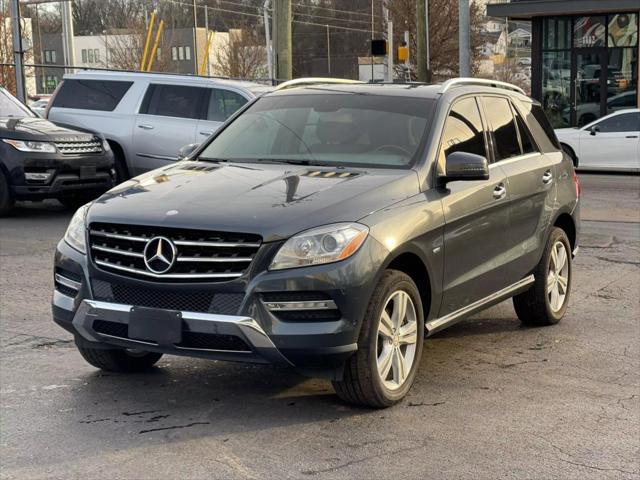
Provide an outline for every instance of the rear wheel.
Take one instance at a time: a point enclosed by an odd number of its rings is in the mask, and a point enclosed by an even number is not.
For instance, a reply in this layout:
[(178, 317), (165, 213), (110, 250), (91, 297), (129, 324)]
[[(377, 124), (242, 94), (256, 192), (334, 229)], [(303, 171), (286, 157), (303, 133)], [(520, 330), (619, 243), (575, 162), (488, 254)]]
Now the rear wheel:
[(567, 235), (562, 229), (554, 227), (547, 242), (542, 258), (534, 271), (535, 280), (533, 286), (527, 291), (515, 296), (513, 302), (517, 314), (523, 325), (538, 326), (552, 325), (559, 322), (565, 314), (569, 299), (572, 277), (572, 268), (571, 247)]
[(412, 385), (421, 358), (424, 333), (424, 321), (420, 296), (414, 281), (402, 271), (388, 270), (383, 276), (373, 293), (364, 318), (358, 342), (358, 351), (346, 361), (343, 380), (333, 381), (333, 385), (339, 397), (350, 403), (379, 408), (391, 406), (404, 398)]
[(143, 371), (149, 369), (163, 357), (161, 353), (138, 351), (119, 349), (95, 349), (77, 345), (78, 350), (84, 359), (90, 364), (95, 367), (105, 371), (125, 373)]
[(2, 170), (0, 170), (0, 216), (4, 216), (8, 214), (12, 209), (14, 204), (14, 200), (8, 180)]

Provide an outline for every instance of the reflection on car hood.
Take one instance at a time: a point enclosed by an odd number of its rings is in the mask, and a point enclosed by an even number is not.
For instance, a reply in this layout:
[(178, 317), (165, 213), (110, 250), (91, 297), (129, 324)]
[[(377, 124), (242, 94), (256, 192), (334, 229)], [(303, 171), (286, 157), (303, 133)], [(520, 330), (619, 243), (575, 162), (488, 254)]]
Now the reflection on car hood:
[(158, 225), (261, 234), (266, 242), (282, 239), (305, 229), (334, 222), (355, 221), (375, 211), (419, 192), (417, 176), (414, 170), (388, 169), (350, 169), (291, 165), (287, 164), (223, 163), (184, 161), (148, 173), (119, 185), (99, 198), (90, 209), (88, 221)]
[(88, 141), (92, 139), (94, 135), (76, 128), (71, 128), (55, 124), (45, 119), (28, 117), (20, 118), (4, 117), (0, 117), (0, 137), (18, 140), (45, 141)]

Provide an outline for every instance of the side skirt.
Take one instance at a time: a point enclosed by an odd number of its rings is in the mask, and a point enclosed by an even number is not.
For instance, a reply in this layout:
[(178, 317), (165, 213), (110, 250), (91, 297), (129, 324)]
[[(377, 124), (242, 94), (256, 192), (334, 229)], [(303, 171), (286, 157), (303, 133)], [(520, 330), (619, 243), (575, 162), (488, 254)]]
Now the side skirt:
[(459, 322), (460, 321), (476, 313), (515, 295), (527, 290), (534, 281), (534, 275), (529, 275), (523, 279), (503, 289), (458, 310), (436, 319), (434, 319), (425, 323), (425, 327), (428, 337), (433, 334)]

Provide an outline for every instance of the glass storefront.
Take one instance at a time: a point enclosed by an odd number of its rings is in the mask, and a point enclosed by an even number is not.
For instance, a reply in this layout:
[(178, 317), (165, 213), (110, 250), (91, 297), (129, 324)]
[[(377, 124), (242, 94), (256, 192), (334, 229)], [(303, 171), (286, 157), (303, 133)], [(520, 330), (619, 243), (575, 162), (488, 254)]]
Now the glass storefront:
[(543, 19), (542, 60), (542, 102), (545, 110), (555, 128), (584, 125), (604, 115), (623, 108), (637, 107), (638, 61), (638, 15), (634, 13), (623, 14), (565, 17), (547, 17)]

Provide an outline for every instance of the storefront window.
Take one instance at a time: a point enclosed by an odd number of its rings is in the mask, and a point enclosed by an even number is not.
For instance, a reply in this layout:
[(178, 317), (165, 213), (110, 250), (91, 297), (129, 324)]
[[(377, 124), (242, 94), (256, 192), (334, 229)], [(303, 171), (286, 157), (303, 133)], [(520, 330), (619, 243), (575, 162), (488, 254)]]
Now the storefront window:
[(542, 101), (543, 107), (552, 125), (556, 128), (562, 128), (570, 125), (571, 60), (569, 51), (556, 51), (552, 52), (543, 52), (542, 93), (543, 97)]
[(576, 17), (573, 30), (574, 43), (574, 47), (579, 48), (605, 46), (606, 24), (604, 16), (590, 16), (586, 17)]
[(608, 30), (608, 47), (623, 47), (638, 46), (638, 18), (637, 14), (617, 14), (609, 17)]
[(551, 50), (566, 49), (570, 48), (571, 18), (546, 18), (544, 22), (543, 36), (544, 34), (543, 44), (545, 50)]

